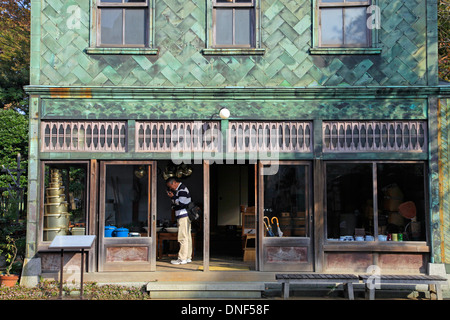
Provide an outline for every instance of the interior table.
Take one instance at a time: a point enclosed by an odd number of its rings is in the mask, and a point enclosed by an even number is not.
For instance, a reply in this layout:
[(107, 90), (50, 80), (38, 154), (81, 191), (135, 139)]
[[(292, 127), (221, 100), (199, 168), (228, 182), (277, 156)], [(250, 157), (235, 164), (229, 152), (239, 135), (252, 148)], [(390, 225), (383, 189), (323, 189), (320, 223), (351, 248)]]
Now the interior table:
[(56, 236), (52, 242), (49, 246), (49, 249), (61, 249), (61, 258), (60, 281), (60, 289), (59, 298), (62, 299), (63, 277), (64, 255), (64, 250), (76, 251), (81, 250), (81, 278), (80, 299), (84, 298), (83, 297), (83, 284), (84, 262), (84, 251), (92, 248), (96, 235), (69, 235), (67, 236)]
[[(178, 241), (178, 233), (176, 232), (157, 232), (157, 258), (160, 259), (164, 254), (163, 253), (163, 241), (165, 240), (174, 241)], [(193, 249), (192, 254), (192, 258), (194, 257), (195, 241), (195, 233), (191, 233), (192, 241), (192, 247)], [(165, 255), (170, 256), (177, 256), (177, 254), (165, 254)]]

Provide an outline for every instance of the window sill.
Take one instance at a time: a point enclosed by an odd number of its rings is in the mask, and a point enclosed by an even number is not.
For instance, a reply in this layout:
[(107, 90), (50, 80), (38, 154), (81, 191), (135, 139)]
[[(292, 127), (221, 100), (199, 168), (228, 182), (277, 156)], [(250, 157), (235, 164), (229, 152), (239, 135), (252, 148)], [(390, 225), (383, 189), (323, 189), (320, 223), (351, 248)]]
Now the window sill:
[(311, 48), (310, 50), (310, 54), (315, 55), (326, 55), (357, 54), (363, 55), (374, 54), (381, 54), (382, 50), (381, 48)]
[(125, 48), (105, 47), (90, 47), (86, 49), (86, 53), (89, 54), (99, 54), (103, 55), (107, 54), (128, 55), (154, 55), (158, 54), (158, 49), (156, 48)]
[(347, 242), (335, 241), (331, 241), (327, 240), (323, 247), (323, 251), (336, 252), (366, 252), (370, 251), (375, 252), (429, 252), (430, 248), (424, 241), (405, 241), (401, 242), (395, 241), (351, 241)]
[(265, 49), (257, 48), (206, 48), (208, 49), (203, 49), (202, 52), (205, 55), (264, 55), (265, 53)]

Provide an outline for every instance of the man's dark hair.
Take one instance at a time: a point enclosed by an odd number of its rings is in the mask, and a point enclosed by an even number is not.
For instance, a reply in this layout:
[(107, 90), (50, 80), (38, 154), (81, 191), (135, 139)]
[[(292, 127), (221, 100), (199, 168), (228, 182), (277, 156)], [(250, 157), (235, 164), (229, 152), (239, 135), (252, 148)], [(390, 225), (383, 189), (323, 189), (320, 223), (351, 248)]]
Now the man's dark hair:
[(175, 177), (169, 177), (166, 181), (166, 185), (167, 183), (171, 184), (175, 182), (179, 182), (178, 181)]

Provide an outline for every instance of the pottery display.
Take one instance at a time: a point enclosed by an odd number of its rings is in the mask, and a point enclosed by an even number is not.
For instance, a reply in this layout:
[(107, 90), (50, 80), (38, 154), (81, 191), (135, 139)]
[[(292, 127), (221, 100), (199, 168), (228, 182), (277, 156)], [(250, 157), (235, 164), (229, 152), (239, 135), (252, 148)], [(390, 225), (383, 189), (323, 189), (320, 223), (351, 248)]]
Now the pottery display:
[(44, 241), (52, 241), (56, 235), (67, 235), (69, 230), (70, 216), (68, 212), (68, 206), (65, 195), (61, 174), (59, 169), (51, 169), (50, 180), (49, 186), (46, 190), (46, 202), (44, 205)]

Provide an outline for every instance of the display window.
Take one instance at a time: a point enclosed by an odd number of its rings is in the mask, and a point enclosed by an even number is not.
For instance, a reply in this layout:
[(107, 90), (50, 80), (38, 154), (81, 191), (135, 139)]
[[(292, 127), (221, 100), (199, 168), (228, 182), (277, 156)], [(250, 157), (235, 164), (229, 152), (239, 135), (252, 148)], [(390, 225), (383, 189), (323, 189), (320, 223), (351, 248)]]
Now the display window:
[(42, 233), (42, 240), (45, 242), (50, 242), (58, 235), (87, 235), (88, 192), (88, 185), (87, 181), (88, 173), (88, 166), (84, 163), (56, 163), (52, 162), (43, 164), (43, 176), (42, 203), (41, 218), (43, 224)]
[(328, 241), (426, 241), (426, 195), (425, 164), (421, 162), (378, 162), (356, 163), (337, 163), (326, 163), (326, 229)]

